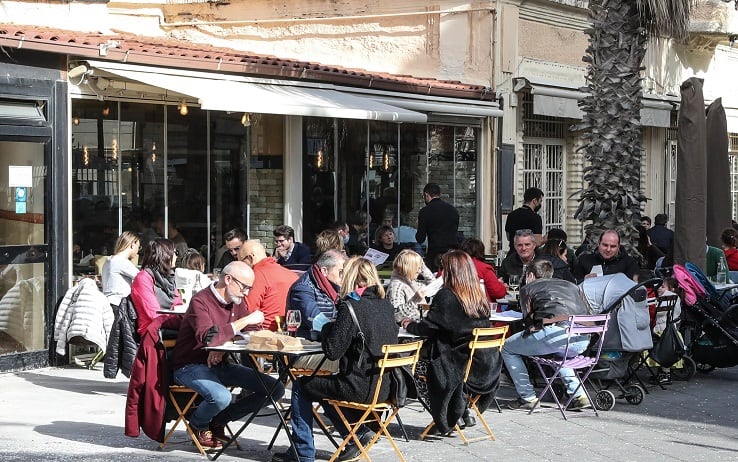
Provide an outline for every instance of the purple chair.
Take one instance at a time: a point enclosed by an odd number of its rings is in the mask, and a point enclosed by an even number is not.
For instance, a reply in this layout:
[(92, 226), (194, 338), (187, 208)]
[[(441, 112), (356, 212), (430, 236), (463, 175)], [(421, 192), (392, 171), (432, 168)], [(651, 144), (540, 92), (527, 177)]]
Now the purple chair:
[[(598, 363), (610, 316), (610, 313), (595, 315), (575, 315), (569, 316), (567, 331), (567, 343), (562, 357), (541, 356), (531, 356), (530, 358), (537, 366), (542, 377), (546, 380), (546, 385), (529, 414), (533, 412), (546, 394), (550, 392), (560, 411), (565, 420), (567, 419), (565, 410), (575, 398), (573, 393), (563, 405), (553, 391), (552, 386), (556, 379), (561, 379), (558, 372), (563, 368), (572, 368), (580, 381), (580, 385), (591, 403), (594, 403), (584, 385), (592, 371)], [(583, 334), (594, 334), (598, 336), (594, 344), (580, 355), (569, 357), (569, 349), (573, 338)], [(597, 409), (593, 404), (592, 408), (597, 416)], [(550, 374), (546, 374), (546, 369), (554, 371)]]

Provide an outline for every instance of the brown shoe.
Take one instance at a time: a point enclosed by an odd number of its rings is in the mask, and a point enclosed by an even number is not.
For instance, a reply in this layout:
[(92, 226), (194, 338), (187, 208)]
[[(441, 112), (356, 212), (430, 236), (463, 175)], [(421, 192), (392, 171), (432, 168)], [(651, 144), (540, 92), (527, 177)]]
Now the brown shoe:
[(203, 448), (208, 449), (218, 449), (222, 447), (221, 442), (213, 438), (213, 433), (209, 430), (196, 430), (195, 435), (199, 443)]
[(222, 442), (226, 442), (231, 439), (226, 435), (225, 429), (225, 425), (213, 423), (211, 422), (210, 426), (210, 430), (212, 434), (212, 438)]

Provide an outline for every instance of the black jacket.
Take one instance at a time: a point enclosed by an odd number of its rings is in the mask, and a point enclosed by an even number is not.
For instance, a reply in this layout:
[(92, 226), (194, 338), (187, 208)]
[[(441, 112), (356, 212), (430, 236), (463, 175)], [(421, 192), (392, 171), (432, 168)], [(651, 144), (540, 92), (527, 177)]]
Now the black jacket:
[[(340, 301), (337, 308), (337, 316), (335, 322), (326, 324), (322, 331), (322, 343), (326, 356), (331, 360), (339, 360), (339, 371), (336, 375), (307, 377), (301, 378), (304, 388), (313, 400), (328, 398), (366, 403), (371, 402), (378, 377), (377, 361), (382, 355), (381, 349), (384, 344), (397, 344), (398, 327), (395, 321), (394, 308), (388, 300), (379, 298), (375, 287), (368, 287), (359, 300), (349, 299), (367, 343), (364, 348), (358, 329), (351, 316), (345, 301)], [(386, 400), (390, 394), (390, 377), (384, 377), (379, 399)]]
[[(432, 417), (440, 432), (447, 432), (453, 428), (466, 409), (463, 382), (463, 377), (469, 356), (468, 342), (472, 339), (473, 328), (489, 327), (489, 320), (487, 316), (480, 318), (471, 318), (464, 312), (460, 302), (454, 293), (446, 288), (442, 288), (433, 299), (432, 306), (425, 319), (407, 326), (408, 333), (428, 337), (423, 348), (423, 356), (429, 360), (427, 382)], [(473, 392), (483, 395), (477, 404), (482, 412), (491, 404), (498, 388), (502, 363), (499, 351), (494, 349), (479, 350), (475, 355), (467, 385)]]
[(623, 252), (622, 247), (618, 254), (613, 258), (609, 260), (605, 260), (597, 251), (593, 253), (580, 255), (574, 270), (574, 276), (578, 283), (582, 282), (587, 274), (590, 274), (593, 267), (597, 265), (601, 265), (603, 269), (603, 275), (622, 273), (632, 279), (637, 273), (639, 269), (639, 265), (636, 260)]
[(117, 308), (113, 306), (115, 318), (108, 341), (104, 363), (104, 376), (107, 378), (115, 378), (119, 369), (125, 376), (130, 378), (132, 366), (136, 356), (140, 340), (137, 330), (137, 314), (131, 301), (129, 296), (122, 299), (120, 304)]
[(418, 227), (415, 238), (418, 243), (424, 242), (427, 236), (428, 241), (427, 254), (433, 255), (445, 252), (450, 249), (458, 247), (458, 239), (457, 235), (459, 222), (459, 214), (454, 206), (438, 198), (433, 198), (425, 207), (420, 210), (418, 217)]
[(543, 320), (561, 315), (579, 315), (590, 314), (591, 310), (578, 286), (569, 281), (553, 278), (537, 279), (525, 285), (521, 290), (520, 294), (523, 322), (527, 333), (543, 328)]
[(550, 255), (541, 255), (536, 258), (539, 259), (544, 259), (548, 261), (552, 264), (554, 272), (552, 278), (561, 279), (574, 283), (576, 283), (576, 280), (573, 275), (569, 268), (568, 262), (563, 260), (559, 257)]

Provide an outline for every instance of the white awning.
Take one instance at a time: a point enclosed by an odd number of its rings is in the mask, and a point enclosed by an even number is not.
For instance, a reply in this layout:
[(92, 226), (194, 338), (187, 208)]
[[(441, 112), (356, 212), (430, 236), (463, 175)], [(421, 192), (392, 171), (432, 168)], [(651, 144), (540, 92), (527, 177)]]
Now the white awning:
[[(516, 87), (521, 88), (525, 86), (530, 86), (533, 97), (533, 109), (535, 114), (562, 118), (583, 119), (583, 112), (578, 105), (578, 101), (584, 98), (587, 94), (571, 87), (555, 86), (548, 82), (542, 82), (532, 81), (523, 77), (524, 84), (516, 84)], [(641, 113), (641, 126), (670, 127), (671, 120), (670, 116), (674, 106), (671, 99), (666, 98), (651, 94), (643, 94)], [(676, 97), (674, 102), (679, 101)]]
[(142, 66), (96, 61), (88, 61), (91, 67), (117, 76), (191, 97), (197, 99), (203, 110), (278, 114), (401, 122), (425, 123), (428, 119), (425, 114), (382, 103), (369, 98), (351, 95), (334, 89), (293, 85), (294, 82), (248, 78), (216, 73), (188, 71), (169, 68)]
[(725, 107), (726, 116), (727, 122), (727, 126), (728, 132), (734, 134), (738, 134), (738, 108), (731, 108)]

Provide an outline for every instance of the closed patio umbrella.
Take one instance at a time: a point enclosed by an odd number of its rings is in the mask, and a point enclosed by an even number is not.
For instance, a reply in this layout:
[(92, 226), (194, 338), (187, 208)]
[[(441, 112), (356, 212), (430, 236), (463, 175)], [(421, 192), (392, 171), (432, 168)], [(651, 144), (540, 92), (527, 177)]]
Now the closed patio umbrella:
[(677, 154), (677, 178), (675, 204), (674, 249), (674, 263), (682, 264), (689, 261), (704, 269), (706, 250), (706, 194), (707, 190), (706, 161), (706, 122), (702, 84), (699, 79), (692, 77), (681, 83), (681, 106), (679, 111), (677, 137), (678, 141)]
[(726, 114), (722, 102), (722, 98), (717, 98), (708, 106), (706, 123), (707, 175), (707, 240), (710, 245), (721, 248), (720, 235), (722, 230), (731, 226), (731, 207), (728, 148), (729, 144)]

